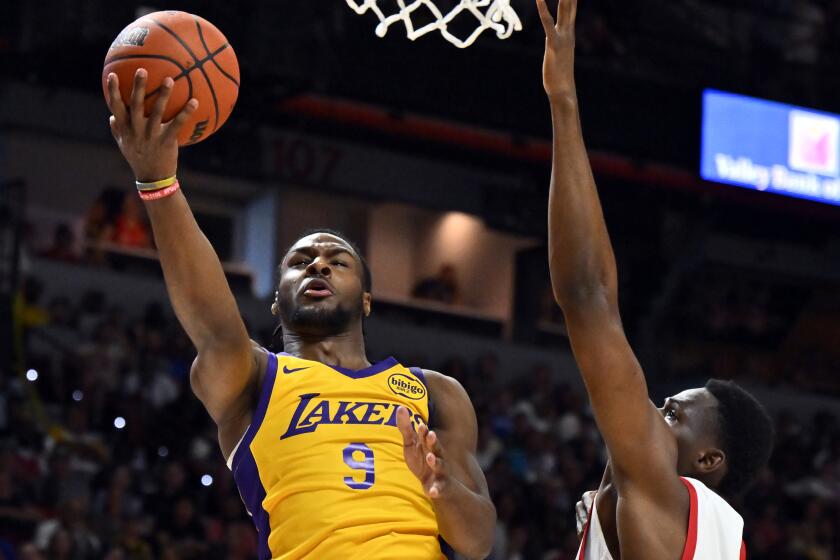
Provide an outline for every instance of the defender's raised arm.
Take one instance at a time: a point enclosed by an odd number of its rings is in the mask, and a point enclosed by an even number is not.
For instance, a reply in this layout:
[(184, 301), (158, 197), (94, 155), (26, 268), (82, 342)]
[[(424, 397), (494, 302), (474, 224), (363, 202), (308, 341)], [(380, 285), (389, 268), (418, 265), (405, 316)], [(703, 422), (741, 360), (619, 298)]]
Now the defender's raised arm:
[(619, 315), (616, 264), (582, 135), (574, 76), (574, 27), (576, 15), (576, 0), (560, 0), (556, 23), (543, 0), (536, 0), (546, 35), (546, 44), (543, 71), (544, 86), (550, 102), (553, 128), (553, 165), (549, 198), (549, 265), (554, 296), (564, 313), (572, 348), (592, 403), (597, 422), (609, 448), (613, 466), (623, 470), (637, 470), (644, 477), (657, 470), (650, 468), (655, 446), (654, 431), (665, 428), (649, 400), (644, 375), (625, 336)]

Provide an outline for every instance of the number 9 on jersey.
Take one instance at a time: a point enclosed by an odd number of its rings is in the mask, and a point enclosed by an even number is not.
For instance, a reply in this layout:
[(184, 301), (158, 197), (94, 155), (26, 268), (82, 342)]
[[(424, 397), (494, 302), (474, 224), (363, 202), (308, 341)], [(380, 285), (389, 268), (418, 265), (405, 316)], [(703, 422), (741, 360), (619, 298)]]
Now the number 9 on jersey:
[[(372, 449), (363, 443), (352, 443), (343, 450), (343, 458), (345, 463), (352, 469), (364, 472), (364, 480), (360, 481), (356, 480), (353, 476), (348, 476), (344, 477), (344, 481), (347, 486), (353, 489), (361, 490), (370, 488), (375, 483), (374, 458), (374, 454)], [(363, 456), (363, 460), (356, 459), (359, 455)]]

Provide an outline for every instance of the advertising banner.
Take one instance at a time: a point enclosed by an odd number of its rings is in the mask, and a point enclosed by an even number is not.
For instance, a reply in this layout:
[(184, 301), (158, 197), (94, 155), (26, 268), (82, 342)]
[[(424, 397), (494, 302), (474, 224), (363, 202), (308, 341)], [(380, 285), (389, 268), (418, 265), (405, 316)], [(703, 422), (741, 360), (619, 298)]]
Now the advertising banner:
[(703, 102), (701, 176), (707, 180), (832, 204), (840, 206), (840, 116), (794, 106), (713, 90), (705, 90)]

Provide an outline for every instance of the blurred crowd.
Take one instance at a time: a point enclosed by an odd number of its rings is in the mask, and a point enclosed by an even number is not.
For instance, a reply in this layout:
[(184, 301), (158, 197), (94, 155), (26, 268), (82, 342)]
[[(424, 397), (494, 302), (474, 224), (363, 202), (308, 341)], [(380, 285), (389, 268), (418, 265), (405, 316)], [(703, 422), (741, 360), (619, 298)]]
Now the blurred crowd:
[[(836, 0), (743, 0), (739, 2), (724, 2), (720, 0), (647, 0), (631, 3), (614, 0), (588, 0), (579, 2), (578, 50), (581, 55), (596, 57), (613, 69), (626, 67), (628, 59), (643, 64), (657, 59), (663, 66), (661, 76), (678, 66), (680, 61), (696, 62), (714, 53), (726, 52), (743, 60), (730, 60), (732, 67), (744, 70), (744, 74), (776, 75), (782, 66), (792, 65), (836, 67), (840, 58), (832, 33), (840, 19), (840, 3)], [(128, 3), (119, 10), (106, 10), (109, 4), (102, 0), (90, 0), (81, 6), (66, 1), (58, 8), (46, 13), (27, 3), (9, 5), (7, 17), (0, 21), (0, 55), (15, 50), (40, 54), (53, 46), (69, 41), (98, 62), (102, 45), (134, 15), (135, 3)], [(247, 41), (262, 21), (272, 19), (274, 23), (291, 20), (290, 25), (305, 25), (310, 32), (316, 29), (327, 35), (341, 35), (348, 26), (346, 21), (357, 16), (345, 6), (336, 3), (331, 14), (325, 9), (313, 9), (303, 2), (280, 10), (251, 4), (245, 14), (234, 8), (217, 7), (214, 13), (238, 39), (237, 48), (245, 59), (261, 64), (274, 58), (276, 63), (289, 64), (290, 60), (271, 49), (257, 48), (258, 40), (252, 45)], [(513, 35), (508, 44), (530, 48), (544, 39), (534, 2), (516, 2), (516, 6), (524, 30)], [(380, 0), (378, 4), (386, 15), (396, 11), (393, 1)], [(455, 5), (453, 1), (440, 0), (436, 3), (444, 12)], [(182, 8), (189, 10), (204, 8), (199, 2), (189, 1)], [(422, 10), (416, 10), (416, 22), (425, 22)], [(472, 19), (465, 18), (468, 23), (462, 32), (472, 31)], [(483, 41), (479, 45), (496, 45), (495, 41)], [(557, 0), (547, 0), (553, 10)]]
[[(127, 310), (98, 292), (87, 292), (77, 300), (60, 297), (42, 303), (36, 282), (31, 280), (22, 313), (26, 320), (27, 371), (21, 378), (3, 371), (0, 384), (0, 556), (10, 559), (254, 559), (257, 537), (218, 449), (212, 422), (189, 390), (188, 373), (194, 351), (188, 339), (162, 305), (150, 305), (144, 310)], [(442, 363), (421, 364), (454, 376), (465, 385), (476, 407), (480, 429), (479, 458), (499, 514), (493, 560), (572, 560), (578, 546), (573, 506), (584, 491), (598, 487), (606, 454), (582, 392), (558, 382), (549, 366), (514, 372), (501, 371), (496, 356), (489, 352), (474, 364), (457, 357)], [(778, 441), (772, 462), (757, 484), (736, 507), (745, 514), (749, 557), (756, 560), (826, 560), (840, 556), (840, 425), (832, 414), (808, 412), (805, 417), (782, 412), (778, 417)]]
[[(670, 83), (684, 85), (699, 76), (715, 76), (715, 80), (762, 92), (762, 97), (789, 98), (794, 95), (801, 102), (835, 105), (831, 93), (836, 90), (835, 71), (840, 65), (840, 50), (832, 36), (840, 21), (840, 0), (745, 0), (738, 2), (725, 2), (717, 0), (648, 0), (630, 3), (613, 0), (591, 0), (579, 3), (577, 34), (577, 51), (582, 63), (593, 63), (599, 70), (642, 75)], [(523, 23), (523, 32), (512, 37), (511, 43), (518, 43), (528, 48), (542, 44), (543, 35), (534, 4), (526, 2), (517, 6)], [(549, 5), (556, 5), (556, 1), (548, 0)]]
[(839, 336), (836, 327), (840, 322), (840, 307), (833, 284), (824, 281), (786, 278), (782, 275), (751, 272), (739, 268), (708, 264), (693, 271), (671, 299), (666, 316), (660, 321), (658, 345), (667, 361), (664, 368), (671, 378), (712, 376), (727, 378), (736, 377), (768, 387), (795, 387), (816, 392), (840, 395), (840, 381), (835, 373), (840, 367)]
[[(648, 40), (674, 40), (681, 36), (686, 47), (730, 48), (745, 53), (753, 52), (762, 56), (776, 56), (781, 61), (808, 64), (814, 64), (836, 58), (837, 52), (829, 31), (836, 26), (840, 15), (840, 3), (835, 0), (773, 0), (767, 1), (749, 0), (733, 3), (710, 0), (687, 0), (679, 2), (665, 2), (661, 0), (649, 0), (630, 6), (615, 0), (580, 1), (578, 33), (582, 55), (620, 56), (652, 46), (640, 35), (645, 32), (653, 32)], [(541, 40), (543, 36), (534, 5), (517, 6), (524, 23), (523, 41)], [(552, 9), (556, 2), (549, 0)]]
[(123, 189), (105, 188), (92, 203), (85, 216), (78, 224), (65, 221), (56, 223), (52, 229), (52, 235), (49, 240), (39, 239), (44, 233), (43, 228), (33, 223), (28, 223), (24, 243), (27, 252), (46, 258), (72, 263), (109, 264), (108, 253), (113, 250), (150, 249), (154, 247), (149, 223), (140, 201), (136, 196), (127, 196)]

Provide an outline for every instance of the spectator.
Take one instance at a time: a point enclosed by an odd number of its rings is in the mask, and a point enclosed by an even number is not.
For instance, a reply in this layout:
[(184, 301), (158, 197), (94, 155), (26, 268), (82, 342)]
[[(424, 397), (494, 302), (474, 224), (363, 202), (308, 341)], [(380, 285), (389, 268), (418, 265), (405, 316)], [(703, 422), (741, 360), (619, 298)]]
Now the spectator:
[(181, 496), (174, 505), (169, 523), (161, 528), (166, 538), (171, 538), (179, 544), (175, 547), (180, 557), (185, 559), (194, 558), (204, 558), (208, 550), (204, 528), (197, 514), (193, 500), (186, 496)]
[(98, 290), (90, 290), (83, 293), (80, 303), (77, 321), (78, 327), (86, 336), (91, 337), (94, 331), (103, 320), (106, 310), (106, 303), (104, 293)]
[(461, 304), (461, 297), (458, 285), (457, 274), (455, 267), (450, 264), (444, 264), (441, 268), (437, 276), (427, 278), (420, 281), (415, 287), (413, 291), (413, 296), (420, 299), (425, 299), (447, 304)]
[(79, 261), (79, 257), (78, 250), (76, 246), (76, 235), (72, 228), (66, 223), (61, 223), (55, 227), (52, 245), (40, 253), (40, 257), (67, 262), (74, 263)]
[(144, 536), (144, 521), (142, 517), (136, 516), (132, 516), (123, 519), (123, 529), (117, 539), (119, 546), (118, 552), (122, 556), (115, 556), (115, 558), (124, 558), (127, 560), (151, 560), (153, 557), (152, 546)]
[(113, 229), (113, 218), (109, 203), (113, 198), (114, 191), (105, 189), (97, 198), (88, 210), (84, 225), (84, 237), (86, 245), (86, 259), (95, 264), (104, 264), (105, 260), (103, 249), (100, 243), (111, 240)]
[(38, 547), (49, 552), (47, 557), (61, 559), (67, 558), (80, 559), (94, 559), (98, 557), (101, 550), (101, 541), (88, 525), (87, 517), (88, 513), (88, 501), (84, 498), (76, 498), (61, 503), (58, 509), (59, 513), (57, 518), (45, 520), (36, 528), (35, 542)]
[(19, 536), (31, 532), (39, 518), (37, 510), (32, 502), (27, 499), (27, 494), (32, 492), (32, 488), (27, 484), (21, 483), (20, 476), (15, 471), (10, 449), (2, 450), (4, 457), (0, 466), (0, 541), (5, 541), (15, 543)]
[(152, 248), (150, 233), (145, 214), (138, 197), (132, 194), (124, 195), (120, 213), (115, 217), (113, 229), (110, 236), (111, 241), (121, 246), (135, 248)]
[(44, 286), (38, 279), (31, 277), (24, 278), (22, 289), (19, 295), (18, 314), (18, 319), (23, 330), (44, 326), (49, 323), (49, 317), (46, 309), (42, 306), (41, 299), (43, 295)]
[(785, 61), (814, 65), (818, 61), (825, 32), (826, 14), (822, 5), (814, 0), (794, 0), (791, 4), (791, 14), (787, 48), (785, 50)]
[(35, 543), (27, 543), (20, 547), (19, 556), (20, 560), (45, 560), (45, 558), (34, 544)]
[(50, 535), (47, 550), (47, 554), (50, 559), (59, 560), (73, 560), (73, 556), (78, 556), (73, 548), (73, 542), (68, 531), (63, 528), (59, 527)]

